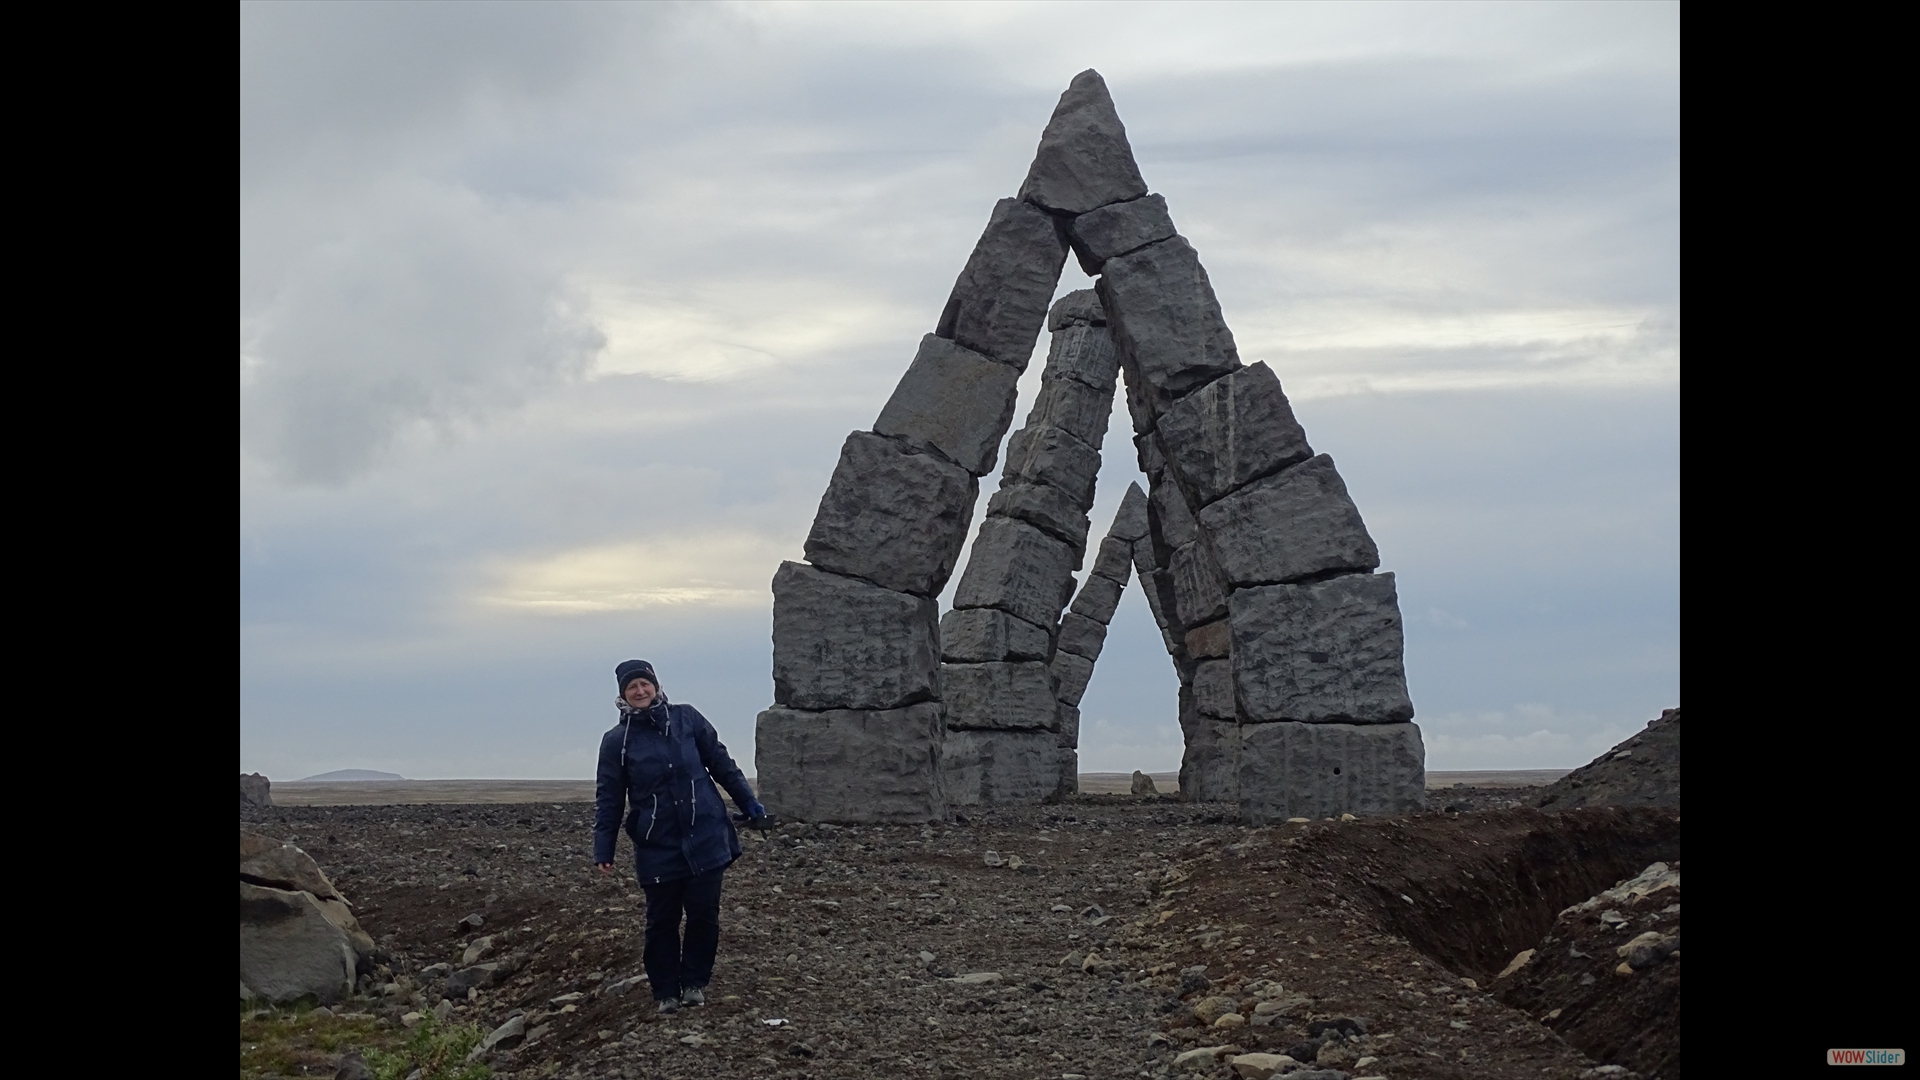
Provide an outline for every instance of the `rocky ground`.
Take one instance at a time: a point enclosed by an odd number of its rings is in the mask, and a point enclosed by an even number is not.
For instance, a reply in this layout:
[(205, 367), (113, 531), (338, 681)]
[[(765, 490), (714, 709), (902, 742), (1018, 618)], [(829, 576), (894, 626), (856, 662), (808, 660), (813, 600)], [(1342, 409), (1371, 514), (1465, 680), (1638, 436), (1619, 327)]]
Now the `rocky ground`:
[[(591, 807), (581, 804), (259, 808), (242, 810), (243, 826), (301, 845), (354, 903), (388, 961), (354, 1009), (390, 1022), (433, 1009), (491, 1030), (516, 1015), (529, 1034), (491, 1052), (495, 1076), (596, 1078), (1225, 1077), (1234, 1052), (1289, 1053), (1325, 1077), (1578, 1078), (1612, 1057), (1667, 1078), (1678, 1075), (1677, 1008), (1666, 1054), (1661, 1017), (1646, 1012), (1667, 981), (1677, 1002), (1678, 951), (1647, 972), (1612, 973), (1649, 912), (1632, 909), (1627, 922), (1555, 923), (1561, 911), (1680, 853), (1676, 808), (1533, 810), (1540, 789), (1436, 790), (1430, 812), (1403, 818), (1242, 828), (1229, 807), (1152, 797), (1080, 796), (1060, 805), (991, 812), (928, 827), (791, 826), (745, 837), (746, 853), (727, 878), (720, 959), (707, 1007), (656, 1019), (638, 960), (643, 897), (631, 878), (603, 878), (588, 865)], [(1608, 965), (1591, 984), (1546, 958), (1549, 931)], [(1526, 948), (1543, 959), (1495, 979)]]

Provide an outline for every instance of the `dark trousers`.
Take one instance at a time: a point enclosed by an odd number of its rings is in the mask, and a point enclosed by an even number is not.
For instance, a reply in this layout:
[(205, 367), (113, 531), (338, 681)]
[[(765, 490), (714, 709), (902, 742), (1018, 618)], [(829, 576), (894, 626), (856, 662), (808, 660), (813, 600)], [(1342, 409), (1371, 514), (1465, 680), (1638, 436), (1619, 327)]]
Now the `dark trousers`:
[[(665, 883), (643, 885), (647, 903), (646, 934), (643, 961), (656, 1001), (678, 997), (683, 989), (704, 988), (711, 979), (719, 937), (719, 907), (724, 868)], [(681, 937), (682, 915), (686, 922), (684, 946)]]

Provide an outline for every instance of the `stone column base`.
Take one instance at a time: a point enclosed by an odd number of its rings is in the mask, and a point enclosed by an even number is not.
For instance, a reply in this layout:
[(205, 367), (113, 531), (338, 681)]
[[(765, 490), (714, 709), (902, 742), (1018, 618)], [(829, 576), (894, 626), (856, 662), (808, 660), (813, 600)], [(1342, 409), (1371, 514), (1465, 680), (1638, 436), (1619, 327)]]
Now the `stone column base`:
[(1185, 745), (1179, 776), (1180, 792), (1184, 802), (1230, 802), (1239, 799), (1238, 772), (1240, 757), (1240, 726), (1235, 722), (1204, 716), (1192, 716), (1185, 725)]
[(952, 807), (1035, 805), (1052, 800), (1060, 786), (1061, 751), (1055, 733), (1046, 731), (961, 730), (947, 732), (942, 761), (945, 798)]
[(1244, 724), (1240, 729), (1238, 761), (1238, 797), (1245, 824), (1258, 825), (1299, 817), (1318, 819), (1349, 813), (1362, 817), (1413, 813), (1425, 808), (1424, 749), (1418, 726), (1411, 723), (1369, 725), (1290, 723)]
[(941, 704), (932, 702), (890, 710), (848, 710), (806, 711), (774, 706), (757, 717), (755, 757), (759, 798), (772, 814), (798, 821), (844, 823), (912, 823), (943, 819), (946, 811), (941, 788), (941, 758), (946, 735)]

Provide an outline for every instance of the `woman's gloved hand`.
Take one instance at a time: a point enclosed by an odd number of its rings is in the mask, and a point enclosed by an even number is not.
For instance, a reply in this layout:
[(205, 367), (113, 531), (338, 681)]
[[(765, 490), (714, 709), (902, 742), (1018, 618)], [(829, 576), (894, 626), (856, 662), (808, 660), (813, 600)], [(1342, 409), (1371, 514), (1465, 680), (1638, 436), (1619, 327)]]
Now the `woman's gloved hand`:
[(751, 827), (757, 830), (764, 830), (770, 827), (770, 818), (764, 806), (756, 801), (750, 801), (747, 806), (744, 814), (735, 815), (735, 819), (744, 821)]

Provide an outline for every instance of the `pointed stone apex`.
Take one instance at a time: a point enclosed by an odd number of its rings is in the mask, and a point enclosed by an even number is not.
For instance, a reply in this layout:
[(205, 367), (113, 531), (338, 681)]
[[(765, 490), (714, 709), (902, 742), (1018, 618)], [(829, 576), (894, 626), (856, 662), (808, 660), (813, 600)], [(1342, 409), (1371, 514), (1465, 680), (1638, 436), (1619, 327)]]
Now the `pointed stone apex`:
[(1134, 160), (1126, 135), (1104, 81), (1096, 71), (1089, 69), (1077, 75), (1061, 97), (1044, 132), (1028, 176), (1019, 193), (1020, 199), (1054, 212), (1077, 215), (1100, 207), (1146, 195), (1147, 187)]
[(1135, 481), (1129, 484), (1108, 535), (1128, 540), (1137, 540), (1147, 535), (1149, 531), (1147, 496)]

